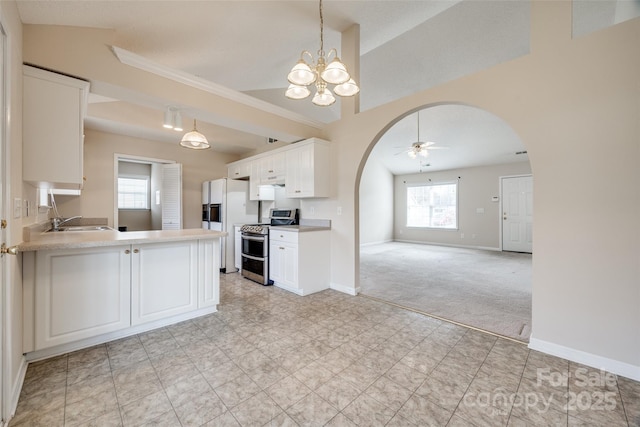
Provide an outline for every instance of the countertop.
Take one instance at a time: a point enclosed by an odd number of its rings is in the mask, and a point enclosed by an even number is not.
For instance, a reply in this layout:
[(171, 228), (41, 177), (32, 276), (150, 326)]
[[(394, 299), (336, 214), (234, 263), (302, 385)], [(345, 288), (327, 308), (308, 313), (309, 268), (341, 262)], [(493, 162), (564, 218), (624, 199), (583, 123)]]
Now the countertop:
[(31, 234), (31, 240), (18, 244), (18, 251), (23, 252), (45, 250), (85, 248), (163, 242), (193, 240), (213, 239), (227, 236), (227, 232), (199, 229), (184, 229), (180, 230), (163, 230), (120, 232), (115, 230), (95, 231), (41, 233), (37, 235)]
[(321, 231), (326, 231), (332, 228), (324, 226), (300, 225), (281, 225), (279, 226), (270, 226), (270, 230), (274, 231), (281, 230), (295, 232), (304, 232)]

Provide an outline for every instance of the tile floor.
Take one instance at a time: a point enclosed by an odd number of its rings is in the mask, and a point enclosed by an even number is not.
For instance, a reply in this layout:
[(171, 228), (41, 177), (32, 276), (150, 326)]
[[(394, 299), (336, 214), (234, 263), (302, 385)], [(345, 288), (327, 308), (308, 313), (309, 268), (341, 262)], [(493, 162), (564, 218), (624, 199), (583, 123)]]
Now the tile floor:
[(16, 415), (9, 426), (432, 426), (640, 426), (640, 384), (531, 350), (526, 346), (361, 297), (353, 297), (330, 290), (302, 298), (274, 287), (263, 287), (233, 274), (222, 277), (219, 313), (29, 365)]

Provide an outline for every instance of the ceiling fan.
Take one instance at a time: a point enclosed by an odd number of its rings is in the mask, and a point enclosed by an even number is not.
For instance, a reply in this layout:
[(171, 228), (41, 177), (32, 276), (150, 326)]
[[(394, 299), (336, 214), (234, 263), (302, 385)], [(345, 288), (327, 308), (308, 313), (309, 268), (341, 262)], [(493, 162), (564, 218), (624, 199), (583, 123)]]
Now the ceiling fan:
[(426, 141), (428, 142), (420, 142), (420, 128), (419, 113), (416, 114), (417, 120), (417, 141), (412, 143), (409, 148), (400, 152), (395, 154), (398, 155), (404, 153), (408, 153), (408, 156), (415, 159), (419, 156), (427, 158), (429, 150), (438, 149), (444, 149), (447, 147), (436, 147), (434, 142)]

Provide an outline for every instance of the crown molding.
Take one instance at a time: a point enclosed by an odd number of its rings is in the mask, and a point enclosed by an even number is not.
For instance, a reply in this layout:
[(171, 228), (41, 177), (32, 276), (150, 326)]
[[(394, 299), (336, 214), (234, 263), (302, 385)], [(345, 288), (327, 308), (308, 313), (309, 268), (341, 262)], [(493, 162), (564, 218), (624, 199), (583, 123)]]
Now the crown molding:
[(110, 46), (111, 50), (121, 63), (134, 67), (139, 69), (215, 95), (256, 109), (288, 119), (301, 124), (319, 129), (323, 129), (324, 123), (310, 119), (302, 115), (226, 87), (196, 76), (158, 64), (131, 52), (115, 46)]

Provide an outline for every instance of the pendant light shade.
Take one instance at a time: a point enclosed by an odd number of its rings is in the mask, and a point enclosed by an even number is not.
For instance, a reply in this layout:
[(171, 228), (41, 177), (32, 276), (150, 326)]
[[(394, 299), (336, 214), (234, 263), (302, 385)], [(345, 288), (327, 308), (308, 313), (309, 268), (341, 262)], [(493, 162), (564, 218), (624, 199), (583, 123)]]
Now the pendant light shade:
[[(329, 64), (321, 74), (322, 79), (328, 83), (338, 85), (347, 82), (350, 78), (350, 76), (346, 69), (346, 67), (340, 60), (337, 55)], [(333, 48), (332, 51), (336, 51)]]
[(348, 97), (353, 96), (358, 93), (360, 89), (352, 78), (345, 82), (339, 85), (334, 88), (334, 93), (340, 96), (344, 97)]
[(310, 94), (309, 89), (305, 86), (301, 86), (293, 84), (290, 84), (285, 94), (288, 98), (297, 100), (307, 98)]
[(196, 125), (196, 121), (194, 118), (194, 126), (193, 130), (185, 134), (180, 142), (180, 146), (191, 149), (207, 149), (211, 147), (207, 140), (205, 136), (197, 131)]
[(328, 106), (333, 104), (336, 100), (330, 90), (326, 87), (326, 83), (317, 83), (317, 91), (315, 95), (311, 101), (316, 105), (321, 106)]

